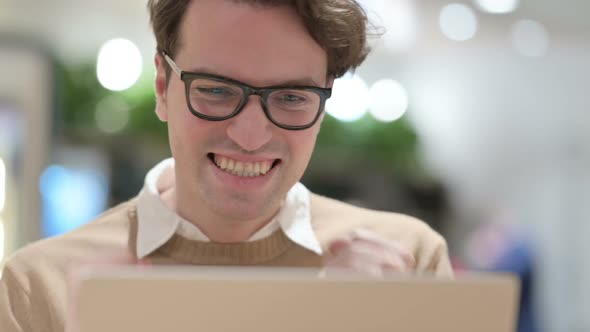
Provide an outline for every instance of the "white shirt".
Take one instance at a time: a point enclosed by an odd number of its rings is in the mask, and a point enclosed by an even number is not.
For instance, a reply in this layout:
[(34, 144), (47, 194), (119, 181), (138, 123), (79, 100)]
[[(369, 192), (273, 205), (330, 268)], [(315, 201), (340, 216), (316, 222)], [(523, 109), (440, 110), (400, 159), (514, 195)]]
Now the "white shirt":
[[(188, 239), (203, 241), (210, 241), (207, 237), (198, 227), (181, 217), (172, 210), (161, 200), (160, 194), (175, 185), (174, 159), (170, 158), (161, 162), (148, 172), (146, 176), (144, 186), (139, 195), (137, 208), (138, 218), (138, 228), (136, 252), (138, 258), (143, 258), (150, 254), (166, 243), (176, 233)], [(267, 237), (280, 228), (290, 240), (303, 247), (320, 255), (322, 251), (311, 225), (310, 196), (309, 190), (302, 183), (297, 183), (291, 188), (281, 209), (275, 218), (252, 236), (248, 241), (255, 241)]]

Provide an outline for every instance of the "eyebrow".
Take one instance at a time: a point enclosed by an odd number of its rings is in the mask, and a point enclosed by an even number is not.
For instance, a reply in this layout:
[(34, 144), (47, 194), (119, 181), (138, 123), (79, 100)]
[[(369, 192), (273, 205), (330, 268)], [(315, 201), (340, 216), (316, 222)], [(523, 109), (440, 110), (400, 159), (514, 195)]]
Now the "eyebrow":
[(320, 84), (311, 78), (302, 78), (300, 79), (296, 79), (284, 81), (279, 85), (295, 85), (312, 86), (316, 86), (321, 87), (321, 84)]
[[(293, 79), (289, 79), (282, 81), (277, 82), (266, 86), (287, 86), (291, 85), (296, 86), (303, 86), (324, 87), (320, 84), (311, 77), (303, 77), (301, 78)], [(242, 81), (215, 71), (210, 69), (200, 68), (193, 68), (190, 70), (185, 71), (188, 73), (201, 73), (219, 76), (227, 78), (248, 84)]]

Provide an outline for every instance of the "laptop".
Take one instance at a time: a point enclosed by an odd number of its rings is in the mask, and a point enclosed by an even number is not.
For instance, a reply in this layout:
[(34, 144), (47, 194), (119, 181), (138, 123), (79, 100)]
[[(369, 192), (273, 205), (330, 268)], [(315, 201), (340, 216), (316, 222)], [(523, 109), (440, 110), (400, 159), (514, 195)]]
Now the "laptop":
[(81, 281), (77, 302), (80, 332), (126, 332), (130, 331), (153, 332), (196, 332), (277, 332), (323, 331), (346, 332), (389, 332), (393, 331), (416, 332), (448, 331), (453, 332), (515, 332), (516, 323), (519, 283), (515, 277), (504, 275), (482, 275), (460, 276), (453, 280), (441, 280), (426, 276), (414, 277), (393, 275), (378, 279), (344, 272), (324, 273), (315, 269), (283, 268), (175, 267), (116, 267), (103, 270), (86, 272)]

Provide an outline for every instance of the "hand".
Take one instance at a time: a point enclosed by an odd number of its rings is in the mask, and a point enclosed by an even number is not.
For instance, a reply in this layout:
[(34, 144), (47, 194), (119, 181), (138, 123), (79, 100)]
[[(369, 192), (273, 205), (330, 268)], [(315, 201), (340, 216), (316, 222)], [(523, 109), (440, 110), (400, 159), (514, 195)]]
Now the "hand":
[(328, 252), (324, 262), (325, 269), (347, 269), (377, 277), (382, 277), (385, 273), (394, 272), (413, 272), (416, 263), (414, 256), (407, 250), (394, 241), (389, 240), (378, 234), (372, 231), (364, 229), (360, 229), (354, 231), (347, 235), (337, 239), (330, 243), (328, 247)]

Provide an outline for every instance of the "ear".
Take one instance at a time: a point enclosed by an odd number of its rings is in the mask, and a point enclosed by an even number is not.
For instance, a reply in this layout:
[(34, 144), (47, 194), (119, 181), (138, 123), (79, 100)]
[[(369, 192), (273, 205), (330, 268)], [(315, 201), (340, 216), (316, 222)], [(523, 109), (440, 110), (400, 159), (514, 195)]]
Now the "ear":
[(167, 80), (166, 69), (167, 67), (164, 58), (158, 52), (155, 56), (156, 76), (155, 80), (156, 104), (156, 108), (155, 110), (158, 117), (162, 122), (168, 122), (167, 96), (167, 87), (168, 85)]

